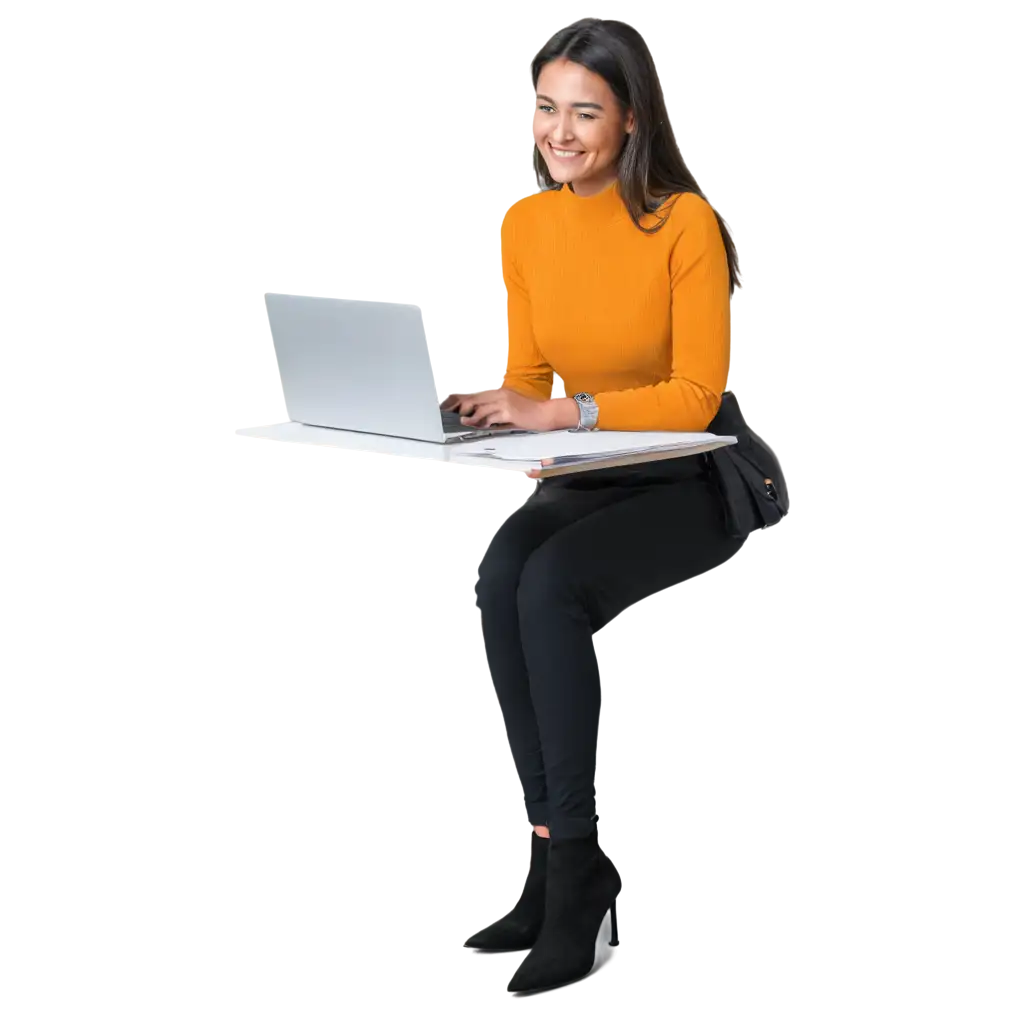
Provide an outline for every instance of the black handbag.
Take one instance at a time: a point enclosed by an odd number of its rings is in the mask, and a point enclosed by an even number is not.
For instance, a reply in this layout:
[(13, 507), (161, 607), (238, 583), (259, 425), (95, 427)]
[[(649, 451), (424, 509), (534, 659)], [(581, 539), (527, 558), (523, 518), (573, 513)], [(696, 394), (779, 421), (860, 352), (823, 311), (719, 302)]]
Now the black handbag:
[(728, 533), (734, 538), (745, 537), (754, 529), (763, 529), (776, 524), (789, 512), (788, 491), (779, 461), (772, 450), (745, 422), (734, 393), (727, 391), (723, 393), (719, 411), (707, 428), (708, 433), (736, 436), (738, 442), (702, 453), (721, 499)]

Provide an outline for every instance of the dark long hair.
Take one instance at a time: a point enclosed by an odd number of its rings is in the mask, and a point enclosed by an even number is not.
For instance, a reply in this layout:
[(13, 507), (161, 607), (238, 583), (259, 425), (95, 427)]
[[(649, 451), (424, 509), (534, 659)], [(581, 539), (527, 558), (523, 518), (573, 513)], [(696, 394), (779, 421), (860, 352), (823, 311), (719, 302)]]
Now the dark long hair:
[[(659, 211), (659, 204), (668, 194), (692, 192), (707, 200), (684, 161), (672, 131), (654, 61), (642, 36), (633, 27), (620, 21), (585, 17), (556, 32), (533, 59), (531, 69), (535, 91), (542, 68), (553, 60), (563, 58), (583, 66), (605, 79), (617, 100), (623, 118), (630, 107), (634, 111), (635, 127), (628, 135), (617, 162), (620, 191), (634, 224), (647, 234), (659, 230), (668, 218), (659, 213), (657, 226), (647, 229), (639, 223), (641, 216)], [(723, 218), (712, 208), (719, 225), (728, 260), (731, 294), (740, 283), (736, 249)], [(539, 182), (545, 191), (561, 185), (552, 178), (540, 150), (535, 143), (532, 162)]]

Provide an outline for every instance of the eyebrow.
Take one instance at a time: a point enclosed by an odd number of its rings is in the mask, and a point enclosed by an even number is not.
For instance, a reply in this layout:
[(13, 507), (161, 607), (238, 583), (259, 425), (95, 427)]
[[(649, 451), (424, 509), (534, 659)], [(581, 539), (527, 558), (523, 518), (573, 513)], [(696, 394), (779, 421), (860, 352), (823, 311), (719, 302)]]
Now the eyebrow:
[[(600, 104), (587, 102), (576, 102), (569, 105), (574, 108), (593, 108), (603, 112), (604, 108)], [(538, 93), (536, 98), (546, 100), (552, 103), (556, 103), (551, 97)]]

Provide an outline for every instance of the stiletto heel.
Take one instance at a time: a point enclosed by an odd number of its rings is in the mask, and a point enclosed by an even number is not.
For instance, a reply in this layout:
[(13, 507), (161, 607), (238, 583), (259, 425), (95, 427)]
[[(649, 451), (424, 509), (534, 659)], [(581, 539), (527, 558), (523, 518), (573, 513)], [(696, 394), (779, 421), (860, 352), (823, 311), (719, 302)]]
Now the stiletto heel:
[(618, 900), (612, 900), (608, 915), (611, 920), (611, 936), (608, 940), (608, 946), (621, 946), (625, 937), (623, 930), (623, 914), (622, 910), (618, 904)]

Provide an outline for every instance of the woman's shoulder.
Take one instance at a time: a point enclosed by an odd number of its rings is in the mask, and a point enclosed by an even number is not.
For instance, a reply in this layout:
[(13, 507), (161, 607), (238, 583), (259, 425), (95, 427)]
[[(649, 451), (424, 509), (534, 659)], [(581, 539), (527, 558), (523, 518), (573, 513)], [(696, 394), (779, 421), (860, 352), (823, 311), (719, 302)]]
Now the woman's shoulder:
[(530, 245), (530, 239), (536, 238), (543, 225), (551, 221), (552, 206), (547, 205), (557, 199), (558, 188), (542, 190), (519, 199), (508, 208), (502, 220), (501, 229), (502, 237), (506, 245)]
[(663, 221), (664, 237), (673, 243), (683, 236), (692, 238), (720, 232), (717, 217), (710, 203), (702, 196), (694, 192), (684, 191), (669, 194), (651, 217)]
[(548, 209), (548, 205), (557, 194), (556, 190), (529, 191), (524, 188), (511, 192), (502, 206), (502, 216), (506, 218), (517, 217), (515, 218), (529, 217)]
[(688, 217), (713, 216), (713, 211), (707, 200), (697, 193), (690, 191), (677, 191), (664, 193), (652, 196), (652, 201), (657, 204), (659, 211), (668, 213), (679, 207), (681, 213)]

